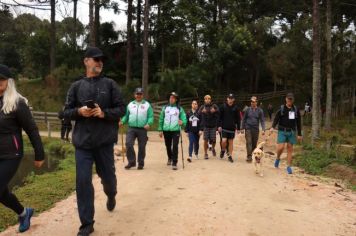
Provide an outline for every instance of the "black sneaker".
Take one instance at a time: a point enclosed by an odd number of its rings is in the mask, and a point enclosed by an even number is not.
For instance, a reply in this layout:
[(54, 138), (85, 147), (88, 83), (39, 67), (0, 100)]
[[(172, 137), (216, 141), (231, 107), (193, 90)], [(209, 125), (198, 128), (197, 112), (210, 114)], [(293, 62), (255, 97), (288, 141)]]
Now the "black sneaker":
[(215, 149), (212, 149), (212, 154), (215, 158), (216, 157), (216, 153)]
[(231, 156), (228, 156), (228, 160), (232, 163), (234, 162)]
[(172, 160), (168, 160), (167, 164), (168, 166), (172, 165)]
[(225, 152), (226, 151), (221, 151), (220, 154), (220, 158), (224, 158)]
[(252, 161), (252, 157), (247, 157), (246, 162), (251, 163)]
[(139, 165), (137, 169), (139, 170), (143, 170), (144, 166), (143, 165)]
[(128, 170), (129, 169), (136, 166), (136, 164), (130, 163), (126, 165), (125, 168), (126, 169)]
[(91, 225), (82, 226), (79, 228), (79, 232), (78, 232), (77, 236), (88, 236), (92, 233), (94, 232), (93, 224), (89, 224)]
[(176, 164), (173, 164), (172, 166), (172, 170), (177, 170), (178, 169)]
[(116, 205), (116, 201), (115, 196), (111, 197), (108, 197), (107, 200), (106, 207), (107, 205), (107, 210), (109, 211), (113, 211)]

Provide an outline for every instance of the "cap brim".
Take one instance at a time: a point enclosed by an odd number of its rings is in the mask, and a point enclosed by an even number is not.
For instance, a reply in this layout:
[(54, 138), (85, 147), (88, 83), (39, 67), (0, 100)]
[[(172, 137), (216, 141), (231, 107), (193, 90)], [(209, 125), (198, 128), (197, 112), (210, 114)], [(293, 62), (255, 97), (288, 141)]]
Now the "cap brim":
[(10, 79), (8, 77), (1, 74), (0, 75), (0, 80), (5, 80)]

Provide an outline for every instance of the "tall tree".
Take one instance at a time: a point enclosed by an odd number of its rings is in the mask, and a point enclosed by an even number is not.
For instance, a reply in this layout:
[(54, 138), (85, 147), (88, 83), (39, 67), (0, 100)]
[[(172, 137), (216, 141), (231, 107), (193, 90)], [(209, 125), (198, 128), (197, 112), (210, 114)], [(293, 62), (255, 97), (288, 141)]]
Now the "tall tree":
[(94, 18), (94, 0), (89, 0), (89, 45), (91, 46), (95, 46), (95, 35)]
[(77, 47), (77, 43), (76, 41), (77, 35), (77, 6), (78, 0), (73, 0), (73, 17), (74, 23), (73, 21), (74, 26), (72, 27), (74, 27), (72, 39), (73, 47), (76, 51)]
[(55, 14), (56, 8), (55, 10), (56, 0), (50, 0), (51, 10), (51, 18), (50, 37), (50, 68), (51, 74), (54, 70), (56, 65), (55, 59), (56, 53), (56, 29)]
[(132, 60), (132, 28), (131, 30), (132, 25), (133, 7), (133, 0), (128, 0), (127, 17), (127, 42), (126, 49), (127, 53), (126, 58), (126, 86), (131, 80), (132, 70), (131, 66)]
[(326, 44), (327, 48), (326, 57), (326, 71), (327, 83), (326, 100), (326, 104), (325, 123), (325, 127), (328, 131), (331, 127), (331, 120), (332, 98), (332, 63), (331, 32), (331, 0), (327, 0), (326, 3), (326, 31), (325, 29), (326, 37)]
[(137, 0), (137, 4), (136, 21), (136, 44), (138, 48), (139, 48), (141, 41), (141, 18), (142, 10), (141, 6), (142, 4), (142, 0)]
[(145, 96), (146, 97), (148, 97), (148, 70), (149, 70), (148, 66), (148, 62), (149, 38), (149, 12), (150, 4), (149, 0), (145, 0), (144, 17), (144, 29), (143, 36), (144, 34), (143, 41), (143, 57), (142, 76), (142, 86), (144, 90)]
[(94, 5), (94, 24), (95, 44), (96, 46), (100, 46), (99, 34), (100, 20), (100, 15), (101, 1), (99, 0), (95, 0)]
[(320, 97), (321, 93), (320, 88), (321, 81), (320, 70), (320, 30), (319, 7), (319, 0), (313, 0), (313, 12), (312, 16), (313, 20), (313, 88), (313, 92), (312, 123), (312, 141), (320, 137), (320, 126), (321, 122), (320, 109)]

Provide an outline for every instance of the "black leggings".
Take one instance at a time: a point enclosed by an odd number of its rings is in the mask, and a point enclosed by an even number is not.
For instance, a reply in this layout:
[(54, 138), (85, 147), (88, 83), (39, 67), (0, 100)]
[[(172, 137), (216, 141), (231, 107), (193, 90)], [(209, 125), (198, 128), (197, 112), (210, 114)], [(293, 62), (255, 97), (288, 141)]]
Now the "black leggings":
[(24, 208), (18, 200), (16, 196), (8, 190), (8, 185), (10, 181), (15, 174), (22, 159), (18, 158), (13, 158), (15, 159), (0, 159), (0, 202), (5, 206), (11, 209), (19, 215), (23, 212)]

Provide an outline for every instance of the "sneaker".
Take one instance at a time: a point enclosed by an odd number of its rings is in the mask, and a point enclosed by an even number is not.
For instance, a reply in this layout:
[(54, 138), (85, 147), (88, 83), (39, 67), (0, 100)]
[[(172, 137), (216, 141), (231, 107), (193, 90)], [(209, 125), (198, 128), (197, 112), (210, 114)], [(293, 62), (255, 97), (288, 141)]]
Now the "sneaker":
[(124, 168), (128, 170), (129, 169), (136, 166), (136, 164), (130, 163), (128, 163)]
[(215, 158), (216, 157), (216, 153), (215, 149), (212, 149), (212, 154)]
[(143, 170), (144, 166), (143, 165), (139, 165), (137, 169), (139, 170)]
[(209, 159), (208, 154), (205, 154), (204, 159), (207, 159), (205, 160)]
[(195, 154), (195, 157), (198, 161), (199, 157), (198, 154)]
[(292, 169), (289, 165), (286, 169), (288, 174), (292, 174)]
[(177, 170), (178, 169), (176, 164), (173, 164), (172, 166), (172, 170)]
[(107, 210), (109, 211), (113, 211), (116, 205), (116, 201), (115, 196), (111, 197), (108, 197), (107, 200), (106, 207), (107, 205)]
[(89, 224), (91, 225), (82, 226), (79, 228), (79, 232), (78, 232), (77, 236), (88, 236), (92, 233), (94, 232), (93, 224)]
[(252, 161), (252, 157), (247, 157), (246, 160), (246, 162), (251, 163)]
[(32, 216), (34, 212), (34, 209), (32, 208), (25, 208), (25, 216), (19, 216), (18, 221), (19, 219), (19, 232), (22, 232), (20, 233), (27, 231), (30, 227), (30, 221)]
[(228, 156), (228, 160), (232, 163), (234, 162), (231, 156)]
[(167, 164), (168, 166), (172, 165), (172, 160), (168, 160)]
[(225, 152), (226, 151), (221, 151), (220, 154), (220, 158), (224, 158)]
[(276, 159), (274, 163), (274, 167), (277, 168), (279, 167), (280, 159)]
[(188, 162), (192, 162), (192, 158), (190, 157), (188, 157), (187, 160)]

